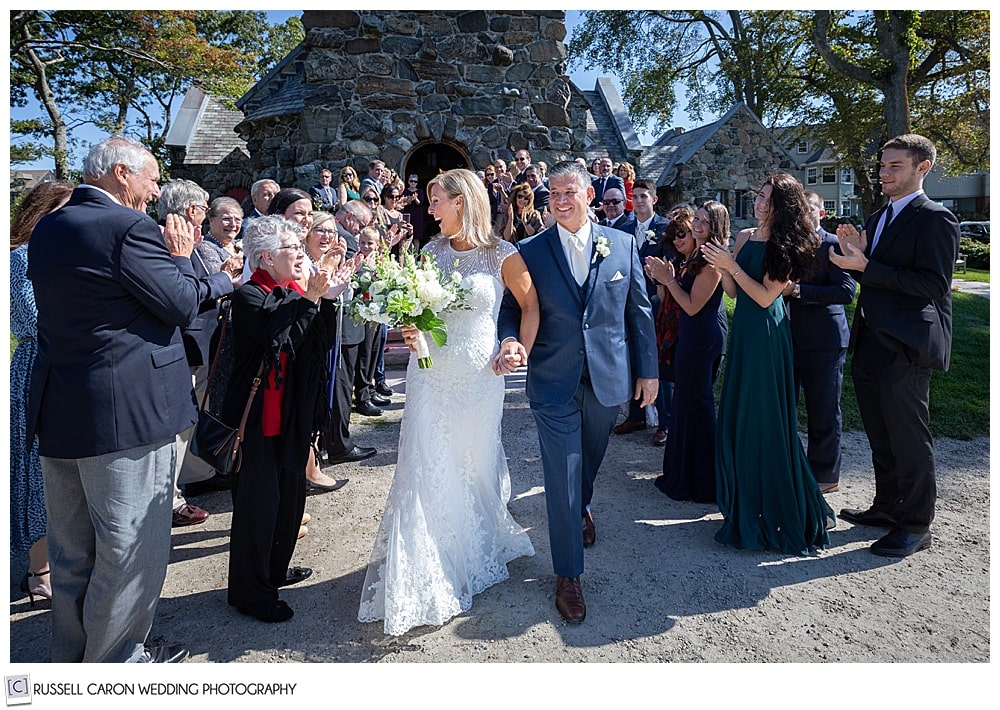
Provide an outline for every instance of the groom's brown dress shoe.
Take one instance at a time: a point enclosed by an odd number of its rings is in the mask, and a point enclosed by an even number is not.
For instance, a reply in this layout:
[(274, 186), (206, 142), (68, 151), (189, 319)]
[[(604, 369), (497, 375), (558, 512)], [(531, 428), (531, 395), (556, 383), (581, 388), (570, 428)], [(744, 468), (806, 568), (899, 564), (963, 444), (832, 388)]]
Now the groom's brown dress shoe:
[(591, 512), (587, 511), (582, 518), (583, 528), (583, 545), (585, 548), (593, 546), (596, 541), (596, 529)]
[(567, 622), (575, 624), (581, 623), (586, 618), (586, 608), (582, 592), (580, 577), (570, 578), (557, 575), (556, 606), (560, 614)]
[(897, 521), (889, 514), (873, 509), (863, 510), (848, 508), (844, 508), (840, 512), (838, 517), (849, 522), (860, 525), (893, 528)]

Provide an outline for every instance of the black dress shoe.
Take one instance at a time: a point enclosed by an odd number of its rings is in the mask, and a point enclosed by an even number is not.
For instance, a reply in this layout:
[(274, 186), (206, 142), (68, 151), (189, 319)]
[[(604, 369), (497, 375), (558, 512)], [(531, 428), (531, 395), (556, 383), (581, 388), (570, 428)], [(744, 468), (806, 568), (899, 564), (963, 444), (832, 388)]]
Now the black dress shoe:
[(932, 536), (929, 530), (922, 533), (912, 533), (895, 526), (890, 532), (871, 545), (870, 549), (873, 554), (888, 557), (906, 557), (931, 546), (932, 542)]
[(385, 397), (388, 397), (394, 394), (394, 390), (383, 382), (375, 386), (375, 391), (379, 394)]
[(364, 460), (375, 455), (378, 451), (373, 447), (360, 447), (356, 445), (349, 450), (336, 454), (328, 451), (328, 464), (337, 464)]
[(307, 480), (307, 491), (312, 491), (318, 493), (323, 493), (336, 491), (344, 487), (349, 481), (349, 479), (343, 479), (337, 480), (331, 485), (326, 485)]
[(374, 405), (380, 407), (388, 405), (392, 403), (392, 401), (390, 398), (382, 396), (376, 394), (372, 396), (370, 402)]
[(382, 416), (383, 411), (372, 405), (371, 402), (362, 402), (355, 407), (355, 411), (362, 415), (374, 417), (375, 416)]
[(277, 599), (259, 605), (236, 607), (241, 614), (252, 616), (265, 623), (279, 623), (291, 619), (294, 614), (293, 610), (283, 601)]
[(313, 573), (312, 569), (305, 567), (290, 567), (287, 572), (285, 580), (277, 585), (279, 587), (284, 587), (293, 585), (308, 579)]
[(191, 655), (181, 644), (168, 644), (157, 646), (144, 646), (144, 652), (145, 662), (154, 663), (178, 663), (183, 661)]
[(895, 519), (887, 513), (871, 509), (863, 510), (848, 508), (843, 508), (840, 512), (838, 517), (854, 524), (879, 527), (894, 527), (896, 523)]

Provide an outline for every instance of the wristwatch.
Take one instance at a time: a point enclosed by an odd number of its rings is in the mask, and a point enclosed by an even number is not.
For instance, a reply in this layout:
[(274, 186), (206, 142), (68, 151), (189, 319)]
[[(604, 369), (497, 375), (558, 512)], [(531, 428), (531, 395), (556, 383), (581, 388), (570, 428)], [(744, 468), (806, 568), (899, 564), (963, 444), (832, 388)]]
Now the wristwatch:
[(793, 290), (790, 295), (792, 298), (796, 298), (796, 299), (800, 298), (800, 286), (797, 282), (793, 288)]

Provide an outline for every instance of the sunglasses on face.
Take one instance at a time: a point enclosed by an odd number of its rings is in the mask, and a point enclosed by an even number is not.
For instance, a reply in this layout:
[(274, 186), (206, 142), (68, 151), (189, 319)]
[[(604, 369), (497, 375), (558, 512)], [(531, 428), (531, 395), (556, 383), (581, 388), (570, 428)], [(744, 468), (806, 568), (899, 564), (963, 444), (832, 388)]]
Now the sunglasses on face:
[(363, 201), (371, 203), (378, 203), (378, 198), (374, 197), (366, 197), (362, 199), (364, 200)]
[(601, 204), (606, 206), (609, 205), (615, 205), (620, 204), (625, 201), (624, 200), (618, 199), (615, 199), (611, 200), (602, 200)]

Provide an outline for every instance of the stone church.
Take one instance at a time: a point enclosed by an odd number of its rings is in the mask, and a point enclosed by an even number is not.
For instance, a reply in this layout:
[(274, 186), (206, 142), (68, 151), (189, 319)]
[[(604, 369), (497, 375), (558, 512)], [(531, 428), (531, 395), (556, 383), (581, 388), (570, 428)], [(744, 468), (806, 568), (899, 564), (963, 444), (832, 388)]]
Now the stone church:
[(689, 131), (671, 130), (650, 146), (642, 146), (611, 79), (599, 78), (591, 91), (576, 87), (567, 76), (565, 11), (303, 11), (305, 40), (236, 103), (238, 111), (227, 110), (194, 88), (189, 94), (167, 141), (172, 151), (171, 176), (196, 180), (214, 197), (225, 194), (242, 200), (254, 180), (269, 176), (283, 186), (307, 187), (317, 182), (321, 168), (338, 169), (349, 163), (364, 177), (370, 160), (380, 159), (401, 175), (418, 174), (421, 185), (442, 170), (458, 167), (480, 169), (499, 157), (510, 161), (515, 151), (525, 147), (535, 160), (551, 164), (569, 158), (606, 156), (635, 165), (639, 176), (653, 179), (659, 187), (660, 207), (711, 197), (727, 204), (737, 220), (745, 213), (746, 195), (771, 169), (798, 169), (790, 154), (745, 106), (737, 106), (717, 122)]

